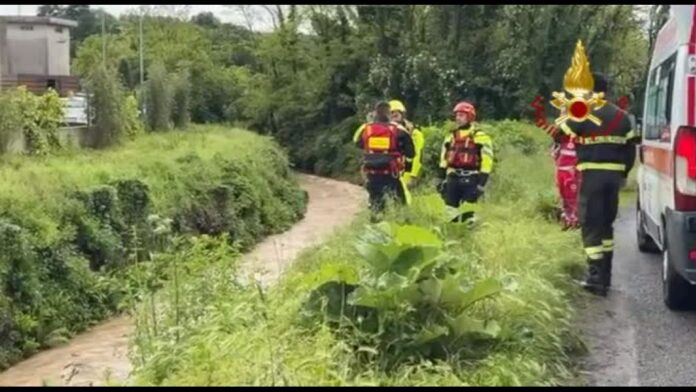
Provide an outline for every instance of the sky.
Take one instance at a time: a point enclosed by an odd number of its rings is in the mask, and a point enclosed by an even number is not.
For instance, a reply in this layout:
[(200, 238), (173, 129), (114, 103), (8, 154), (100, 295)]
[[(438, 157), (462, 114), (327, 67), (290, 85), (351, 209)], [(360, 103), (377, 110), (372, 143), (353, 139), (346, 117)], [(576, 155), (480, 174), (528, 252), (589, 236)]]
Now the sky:
[[(195, 5), (189, 5), (191, 15), (207, 11), (211, 12), (224, 22), (230, 22), (240, 24), (245, 24), (242, 17), (223, 5), (204, 5), (199, 4)], [(39, 5), (31, 5), (27, 4), (19, 5), (14, 5), (0, 4), (0, 15), (21, 15), (28, 16), (35, 15)], [(125, 12), (138, 7), (140, 5), (114, 4), (100, 4), (98, 5), (90, 5), (91, 8), (96, 9), (102, 8), (108, 12), (117, 16)], [(266, 20), (262, 15), (255, 22), (255, 29), (261, 30), (265, 30), (271, 26), (270, 20)]]

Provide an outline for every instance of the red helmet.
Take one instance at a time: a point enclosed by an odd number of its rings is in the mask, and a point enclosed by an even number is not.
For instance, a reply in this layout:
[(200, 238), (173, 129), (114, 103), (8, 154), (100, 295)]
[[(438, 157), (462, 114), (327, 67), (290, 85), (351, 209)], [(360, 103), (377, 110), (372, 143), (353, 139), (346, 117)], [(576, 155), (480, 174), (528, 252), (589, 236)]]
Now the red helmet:
[(463, 102), (459, 102), (454, 108), (453, 111), (455, 114), (459, 112), (463, 112), (469, 114), (472, 119), (472, 120), (476, 118), (476, 110), (474, 106), (470, 103), (465, 101), (461, 101)]

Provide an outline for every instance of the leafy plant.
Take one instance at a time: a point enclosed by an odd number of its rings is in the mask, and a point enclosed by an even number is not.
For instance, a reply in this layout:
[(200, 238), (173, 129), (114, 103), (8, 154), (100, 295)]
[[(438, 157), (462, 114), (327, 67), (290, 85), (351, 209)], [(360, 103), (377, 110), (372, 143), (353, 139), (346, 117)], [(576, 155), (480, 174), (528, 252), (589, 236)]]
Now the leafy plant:
[[(435, 232), (418, 226), (383, 223), (369, 229), (356, 246), (364, 264), (357, 281), (332, 280), (321, 285), (310, 302), (310, 307), (316, 312), (321, 301), (327, 302), (329, 320), (342, 324), (344, 316), (348, 323), (356, 328), (351, 335), (361, 347), (367, 345), (376, 349), (377, 359), (385, 369), (390, 369), (406, 361), (442, 358), (447, 355), (455, 355), (469, 345), (472, 339), (496, 338), (500, 328), (495, 320), (480, 320), (470, 311), (478, 302), (500, 293), (502, 286), (494, 279), (475, 279), (464, 271), (472, 270), (467, 264), (475, 262), (469, 258), (457, 257), (450, 253), (445, 241)], [(344, 295), (325, 295), (330, 287), (341, 287)]]
[[(69, 151), (40, 160), (22, 156), (5, 156), (0, 171), (1, 185), (0, 190), (0, 366), (6, 366), (39, 349), (55, 344), (143, 298), (158, 305), (154, 293), (168, 278), (171, 258), (168, 254), (180, 235), (184, 244), (175, 249), (186, 254), (188, 233), (171, 220), (199, 201), (196, 195), (203, 193), (211, 196), (205, 212), (225, 217), (222, 227), (231, 228), (216, 233), (231, 246), (239, 242), (249, 247), (268, 234), (284, 230), (303, 215), (306, 199), (289, 171), (287, 159), (273, 141), (250, 132), (226, 128), (192, 126), (185, 131), (161, 135), (144, 135), (136, 140), (106, 151)], [(176, 282), (181, 283), (189, 270), (182, 257), (177, 260)], [(205, 219), (194, 213), (188, 216), (194, 221)], [(229, 156), (229, 151), (237, 151), (242, 155)]]
[(144, 127), (140, 117), (137, 98), (133, 95), (128, 95), (125, 99), (123, 110), (125, 133), (132, 140), (144, 132)]
[(4, 152), (16, 138), (20, 132), (24, 134), (25, 148), (27, 153), (34, 155), (45, 155), (62, 147), (56, 131), (63, 120), (63, 104), (55, 90), (51, 89), (42, 95), (36, 95), (28, 91), (24, 85), (19, 88), (3, 92), (0, 99), (3, 103), (3, 108), (0, 114), (0, 152)]
[(190, 123), (191, 99), (191, 89), (189, 71), (185, 69), (179, 72), (172, 77), (173, 91), (173, 111), (172, 109), (173, 122), (176, 128), (185, 128)]
[(150, 67), (148, 74), (149, 76), (147, 84), (147, 116), (149, 129), (152, 131), (168, 131), (171, 127), (171, 119), (173, 100), (173, 92), (171, 82), (171, 77), (167, 72), (165, 65), (161, 62), (155, 62)]
[(103, 65), (97, 65), (92, 71), (88, 80), (89, 104), (90, 111), (89, 115), (93, 118), (92, 128), (92, 132), (94, 136), (93, 144), (97, 147), (106, 147), (118, 143), (127, 124), (124, 117), (124, 98), (123, 89), (114, 70)]

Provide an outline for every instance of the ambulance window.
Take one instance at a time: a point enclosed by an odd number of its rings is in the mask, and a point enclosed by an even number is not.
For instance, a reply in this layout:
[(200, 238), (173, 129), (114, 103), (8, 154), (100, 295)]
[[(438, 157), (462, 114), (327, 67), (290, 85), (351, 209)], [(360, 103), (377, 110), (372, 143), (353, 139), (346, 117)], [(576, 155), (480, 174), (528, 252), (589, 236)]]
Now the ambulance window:
[(652, 71), (651, 82), (648, 86), (648, 90), (646, 94), (647, 106), (645, 115), (646, 119), (644, 126), (644, 135), (645, 139), (659, 139), (659, 132), (657, 128), (656, 114), (658, 99), (659, 87), (657, 83), (655, 83), (659, 68)]
[(668, 61), (668, 71), (665, 76), (667, 80), (666, 89), (666, 96), (665, 113), (664, 113), (667, 123), (671, 122), (673, 95), (674, 86), (675, 70), (676, 65), (674, 56)]
[(663, 63), (659, 68), (654, 71), (651, 81), (655, 82), (649, 84), (647, 95), (648, 104), (646, 113), (645, 136), (646, 139), (669, 141), (671, 126), (670, 127), (674, 85), (676, 53)]

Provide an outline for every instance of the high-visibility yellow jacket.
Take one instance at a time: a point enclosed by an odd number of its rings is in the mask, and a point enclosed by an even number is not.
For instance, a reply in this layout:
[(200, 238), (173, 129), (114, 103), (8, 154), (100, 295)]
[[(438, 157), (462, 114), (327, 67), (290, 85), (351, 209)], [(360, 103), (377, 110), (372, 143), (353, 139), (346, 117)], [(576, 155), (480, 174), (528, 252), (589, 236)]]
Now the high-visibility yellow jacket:
[(425, 143), (424, 136), (421, 130), (415, 127), (412, 123), (405, 121), (404, 125), (411, 135), (415, 151), (415, 155), (412, 163), (411, 170), (404, 173), (404, 177), (407, 184), (414, 179), (419, 177), (421, 172), (422, 164), (422, 153)]

